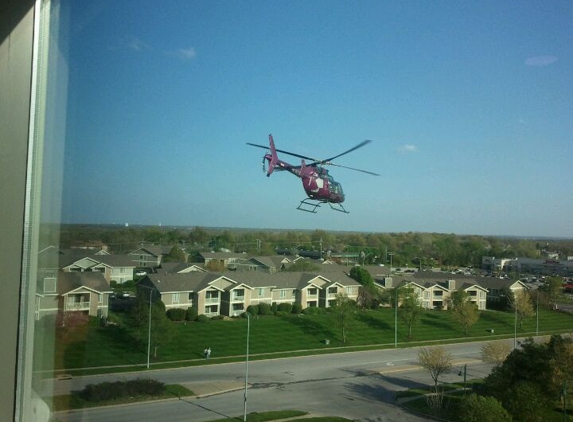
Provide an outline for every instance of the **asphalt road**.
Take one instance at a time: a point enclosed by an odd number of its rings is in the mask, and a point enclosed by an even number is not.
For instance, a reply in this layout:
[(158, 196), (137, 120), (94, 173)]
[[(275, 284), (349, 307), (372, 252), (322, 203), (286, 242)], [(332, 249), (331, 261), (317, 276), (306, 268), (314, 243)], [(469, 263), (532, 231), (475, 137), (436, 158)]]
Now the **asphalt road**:
[[(364, 422), (387, 422), (393, 421), (416, 422), (427, 420), (401, 409), (394, 404), (394, 396), (397, 391), (432, 383), (429, 374), (417, 366), (417, 348), (322, 355), (250, 362), (247, 395), (247, 412), (289, 409), (305, 410), (315, 415), (334, 415)], [(245, 363), (235, 363), (166, 370), (153, 370), (142, 373), (132, 373), (75, 378), (70, 380), (50, 380), (45, 383), (42, 394), (65, 394), (72, 390), (79, 390), (88, 384), (145, 377), (153, 378), (169, 384), (183, 384), (195, 392), (205, 396), (60, 413), (55, 416), (62, 422), (96, 422), (195, 421), (199, 422), (242, 415), (244, 407), (244, 387), (246, 368)], [(468, 364), (467, 379), (484, 377), (492, 368), (478, 360), (482, 342), (458, 344), (446, 346), (454, 358), (454, 366), (450, 374), (445, 375), (441, 380), (447, 382), (462, 381), (458, 373), (463, 364)]]

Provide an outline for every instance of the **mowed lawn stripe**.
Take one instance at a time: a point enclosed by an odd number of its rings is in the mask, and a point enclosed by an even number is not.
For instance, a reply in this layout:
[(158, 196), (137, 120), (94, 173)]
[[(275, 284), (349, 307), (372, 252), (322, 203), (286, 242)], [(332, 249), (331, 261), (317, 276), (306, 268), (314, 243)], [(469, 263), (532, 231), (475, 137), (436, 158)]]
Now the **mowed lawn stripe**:
[[(389, 307), (377, 310), (358, 310), (349, 326), (347, 344), (341, 342), (341, 333), (336, 314), (269, 316), (252, 317), (250, 323), (250, 354), (260, 354), (323, 349), (330, 350), (345, 346), (394, 345), (394, 310)], [(50, 344), (56, 347), (55, 356), (38, 356), (37, 367), (65, 369), (119, 365), (141, 365), (147, 362), (147, 337), (137, 343), (129, 334), (129, 330), (121, 327), (103, 327), (91, 325), (86, 328), (72, 333), (63, 341), (45, 340), (46, 349), (50, 351)], [(206, 322), (173, 323), (173, 333), (169, 341), (157, 347), (157, 357), (151, 356), (151, 363), (180, 361), (199, 362), (203, 359), (203, 350), (208, 347), (212, 350), (211, 358), (216, 359), (244, 355), (246, 350), (247, 318), (236, 318), (229, 320), (214, 320)], [(466, 336), (462, 327), (454, 322), (448, 311), (427, 311), (412, 329), (412, 338), (408, 338), (408, 327), (398, 318), (398, 340), (401, 346), (416, 342), (458, 339), (462, 341), (475, 338), (492, 339), (501, 336), (512, 336), (515, 328), (515, 316), (512, 312), (482, 311), (479, 319)], [(539, 334), (573, 332), (573, 315), (556, 311), (540, 310), (539, 319)], [(518, 336), (530, 336), (536, 333), (537, 318), (535, 316), (524, 320), (522, 329), (518, 327)]]

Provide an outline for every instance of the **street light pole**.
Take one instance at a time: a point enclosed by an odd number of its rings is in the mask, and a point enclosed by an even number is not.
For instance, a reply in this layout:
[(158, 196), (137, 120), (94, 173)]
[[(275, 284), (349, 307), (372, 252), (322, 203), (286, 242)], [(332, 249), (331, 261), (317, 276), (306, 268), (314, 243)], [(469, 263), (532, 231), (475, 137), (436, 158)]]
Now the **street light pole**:
[(244, 405), (243, 422), (246, 422), (247, 418), (247, 397), (248, 375), (249, 352), (250, 323), (250, 314), (246, 311), (247, 321), (247, 327), (246, 350), (246, 370), (245, 374), (244, 397)]
[(515, 311), (514, 324), (514, 349), (518, 348), (517, 347), (517, 301), (514, 293), (514, 307)]
[(463, 375), (464, 383), (464, 396), (466, 392), (467, 380), (467, 364), (464, 364), (458, 375), (461, 376)]
[(152, 298), (153, 290), (149, 288), (150, 292), (149, 305), (148, 327), (148, 343), (147, 364), (147, 369), (151, 368), (150, 367), (150, 361), (151, 341), (151, 324), (152, 304)]
[(390, 258), (390, 276), (392, 273), (392, 261), (394, 253), (393, 252), (389, 252), (388, 254)]
[(537, 288), (536, 295), (536, 336), (540, 335), (539, 334), (539, 291)]
[(397, 348), (398, 342), (398, 331), (397, 324), (398, 304), (398, 288), (396, 285), (395, 290), (395, 348)]

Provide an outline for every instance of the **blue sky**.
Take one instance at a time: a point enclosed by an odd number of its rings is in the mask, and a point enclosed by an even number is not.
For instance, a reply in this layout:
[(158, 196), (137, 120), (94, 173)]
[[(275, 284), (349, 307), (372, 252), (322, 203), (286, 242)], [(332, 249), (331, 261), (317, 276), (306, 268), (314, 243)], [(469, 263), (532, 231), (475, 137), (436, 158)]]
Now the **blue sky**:
[[(69, 17), (68, 102), (64, 176), (63, 218), (64, 222), (341, 230), (376, 232), (422, 231), (465, 234), (573, 237), (571, 162), (573, 151), (573, 3), (569, 1), (536, 2), (284, 1), (210, 1), (104, 2), (72, 4)], [(260, 164), (265, 151), (247, 146), (247, 142), (266, 144), (270, 132), (280, 149), (322, 159), (333, 156), (368, 138), (376, 141), (336, 161), (340, 164), (381, 173), (380, 178), (334, 167), (329, 171), (345, 187), (347, 216), (323, 206), (316, 215), (295, 210), (305, 195), (299, 179), (284, 172), (265, 177)], [(280, 157), (297, 165), (296, 157)]]

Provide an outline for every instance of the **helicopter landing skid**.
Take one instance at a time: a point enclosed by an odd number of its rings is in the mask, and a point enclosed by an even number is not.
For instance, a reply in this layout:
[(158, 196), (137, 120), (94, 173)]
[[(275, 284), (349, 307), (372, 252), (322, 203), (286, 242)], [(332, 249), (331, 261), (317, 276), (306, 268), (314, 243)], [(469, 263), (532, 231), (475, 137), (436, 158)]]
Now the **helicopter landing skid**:
[(349, 212), (345, 210), (341, 204), (334, 204), (327, 201), (321, 200), (315, 200), (308, 198), (302, 199), (297, 209), (299, 210), (312, 213), (317, 213), (317, 208), (319, 208), (321, 204), (328, 203), (333, 210), (341, 212), (348, 214)]

